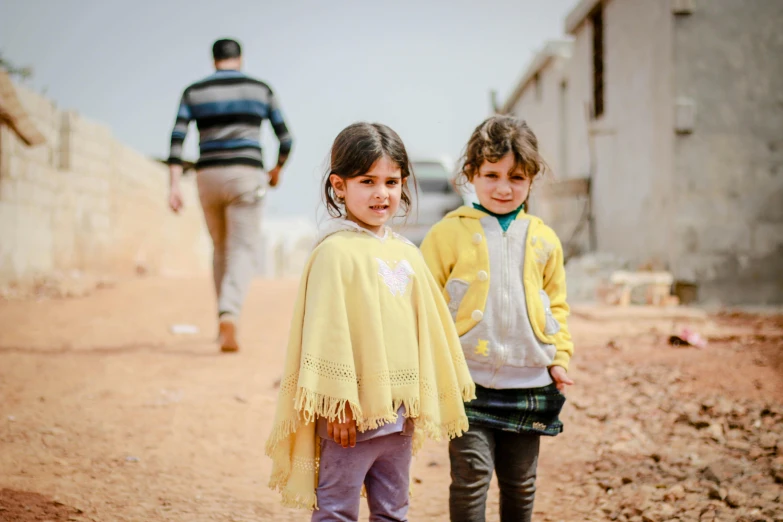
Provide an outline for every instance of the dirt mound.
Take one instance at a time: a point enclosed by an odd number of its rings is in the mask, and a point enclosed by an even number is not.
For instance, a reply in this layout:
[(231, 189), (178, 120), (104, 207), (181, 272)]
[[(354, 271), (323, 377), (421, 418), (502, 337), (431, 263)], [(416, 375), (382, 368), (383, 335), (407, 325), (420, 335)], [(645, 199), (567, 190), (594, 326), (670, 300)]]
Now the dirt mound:
[(0, 519), (6, 522), (23, 522), (42, 521), (49, 522), (83, 520), (75, 516), (82, 514), (81, 510), (67, 506), (57, 501), (34, 492), (20, 491), (4, 488), (0, 492)]

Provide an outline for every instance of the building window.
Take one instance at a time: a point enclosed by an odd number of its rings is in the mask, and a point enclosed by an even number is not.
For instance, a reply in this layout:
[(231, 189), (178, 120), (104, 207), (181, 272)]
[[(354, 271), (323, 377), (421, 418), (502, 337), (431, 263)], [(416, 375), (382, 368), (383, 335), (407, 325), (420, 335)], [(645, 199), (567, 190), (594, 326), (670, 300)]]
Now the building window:
[(593, 32), (592, 46), (593, 56), (593, 117), (597, 118), (603, 115), (604, 111), (604, 37), (603, 14), (602, 4), (600, 2), (590, 16)]

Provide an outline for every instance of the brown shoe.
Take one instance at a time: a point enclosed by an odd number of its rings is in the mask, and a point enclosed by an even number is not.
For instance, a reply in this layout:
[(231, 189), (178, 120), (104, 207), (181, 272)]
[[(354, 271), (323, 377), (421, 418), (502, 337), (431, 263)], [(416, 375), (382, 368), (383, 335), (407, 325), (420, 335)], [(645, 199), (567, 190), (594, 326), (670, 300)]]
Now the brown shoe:
[(219, 334), (218, 339), (221, 346), (221, 351), (227, 353), (239, 351), (239, 347), (236, 333), (237, 329), (235, 319), (225, 316), (220, 319), (219, 328)]

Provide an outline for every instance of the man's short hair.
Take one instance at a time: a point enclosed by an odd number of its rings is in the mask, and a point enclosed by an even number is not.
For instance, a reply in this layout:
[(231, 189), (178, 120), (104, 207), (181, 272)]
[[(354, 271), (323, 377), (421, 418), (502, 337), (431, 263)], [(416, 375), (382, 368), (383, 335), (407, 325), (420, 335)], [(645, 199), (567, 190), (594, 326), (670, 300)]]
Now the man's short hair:
[(239, 43), (232, 39), (220, 39), (215, 42), (212, 49), (214, 61), (218, 61), (228, 59), (237, 58), (241, 56), (241, 47)]

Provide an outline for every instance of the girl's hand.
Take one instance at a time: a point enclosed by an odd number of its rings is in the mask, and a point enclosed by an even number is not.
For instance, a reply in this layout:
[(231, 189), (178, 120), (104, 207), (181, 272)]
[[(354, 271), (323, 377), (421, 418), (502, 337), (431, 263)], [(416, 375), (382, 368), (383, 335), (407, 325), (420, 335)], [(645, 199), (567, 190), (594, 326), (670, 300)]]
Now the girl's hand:
[(549, 372), (556, 385), (557, 389), (562, 392), (563, 392), (566, 386), (574, 385), (574, 381), (569, 378), (566, 371), (563, 367), (559, 366), (553, 366), (549, 368)]
[(345, 410), (345, 422), (332, 421), (328, 421), (327, 426), (327, 435), (344, 448), (351, 447), (355, 447), (356, 441), (356, 423), (353, 417), (351, 408), (348, 405)]

